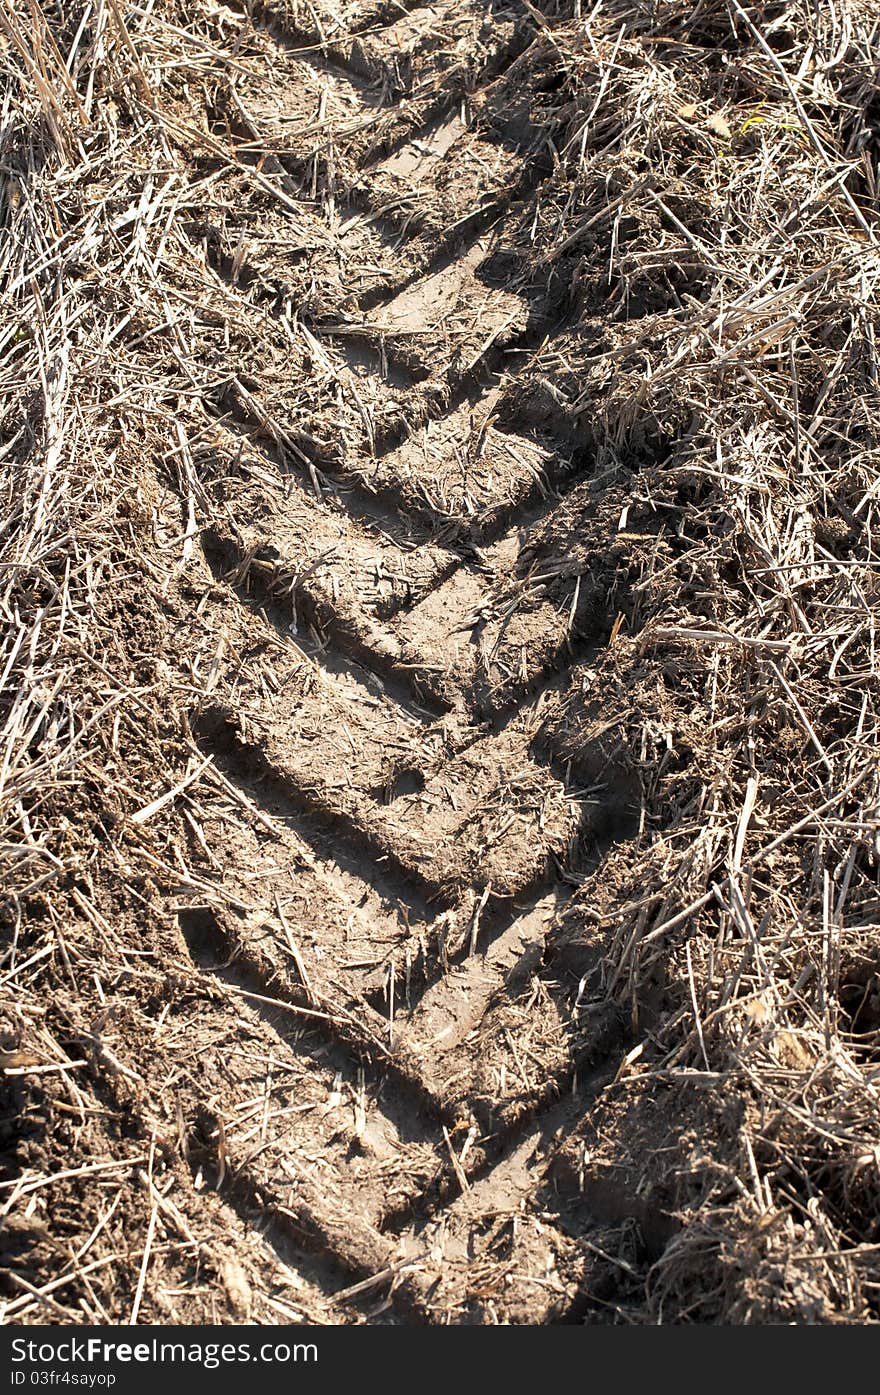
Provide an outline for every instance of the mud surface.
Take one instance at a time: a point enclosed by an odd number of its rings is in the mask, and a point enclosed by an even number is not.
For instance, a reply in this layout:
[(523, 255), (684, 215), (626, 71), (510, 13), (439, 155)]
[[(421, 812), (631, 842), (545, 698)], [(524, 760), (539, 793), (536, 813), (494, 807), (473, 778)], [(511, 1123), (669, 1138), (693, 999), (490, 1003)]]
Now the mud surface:
[[(832, 642), (833, 665), (873, 663), (874, 627), (858, 622), (860, 645), (811, 631), (806, 535), (830, 539), (825, 475), (801, 467), (831, 390), (857, 400), (811, 342), (798, 379), (794, 348), (748, 327), (789, 290), (772, 240), (794, 214), (774, 182), (766, 263), (730, 251), (725, 196), (698, 179), (752, 178), (752, 146), (773, 131), (806, 162), (816, 151), (757, 103), (732, 19), (700, 29), (701, 5), (669, 36), (653, 6), (585, 18), (517, 1), (198, 4), (186, 17), (165, 0), (140, 17), (144, 71), (117, 37), (108, 50), (126, 79), (77, 80), (109, 131), (106, 160), (95, 132), (73, 195), (54, 188), (80, 302), (68, 311), (79, 377), (64, 449), (75, 455), (80, 423), (106, 472), (81, 508), (21, 564), (22, 656), (41, 654), (8, 748), (26, 748), (10, 850), (16, 859), (2, 1010), (2, 1297), (6, 1321), (518, 1323), (837, 1319), (876, 1304), (837, 1279), (837, 1260), (875, 1232), (852, 1220), (873, 1158), (868, 1104), (857, 1124), (825, 1117), (845, 1048), (832, 1044), (833, 968), (849, 1036), (869, 1064), (877, 1026), (874, 961), (835, 949), (847, 893), (862, 928), (876, 911), (873, 864), (859, 843), (810, 850), (806, 832), (873, 828), (873, 803), (850, 808), (852, 724), (800, 687), (797, 668)], [(740, 418), (728, 429), (727, 341), (741, 311), (771, 432), (738, 378)], [(799, 297), (839, 269), (818, 245), (788, 279)], [(790, 514), (775, 518), (790, 438), (794, 434)], [(847, 483), (852, 528), (874, 486)], [(833, 188), (821, 161), (804, 216)], [(704, 114), (684, 90), (697, 52)], [(818, 610), (844, 614), (849, 595), (829, 588)], [(807, 323), (806, 297), (772, 332)], [(822, 1143), (786, 1142), (808, 1118)], [(658, 124), (638, 151), (643, 107)], [(864, 696), (855, 744), (870, 745)], [(44, 391), (63, 393), (66, 358)], [(771, 48), (762, 80), (780, 88)]]

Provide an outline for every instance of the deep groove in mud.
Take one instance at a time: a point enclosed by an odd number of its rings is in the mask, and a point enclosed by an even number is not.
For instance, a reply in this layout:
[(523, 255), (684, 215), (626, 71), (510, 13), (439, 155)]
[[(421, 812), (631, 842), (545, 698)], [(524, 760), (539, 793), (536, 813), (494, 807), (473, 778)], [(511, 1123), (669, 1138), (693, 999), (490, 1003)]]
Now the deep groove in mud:
[[(320, 34), (314, 11), (310, 9), (312, 24), (308, 27), (299, 28), (279, 12), (278, 5), (271, 0), (228, 0), (228, 7), (243, 17), (252, 20), (280, 35), (284, 41), (296, 45), (312, 43), (313, 51), (323, 49), (327, 42)], [(428, 7), (424, 0), (364, 0), (358, 18), (346, 19), (345, 28), (346, 36), (355, 38), (388, 27), (401, 18)], [(527, 18), (526, 8), (515, 0), (505, 0), (499, 5), (493, 4), (492, 9), (514, 10), (520, 18)]]
[[(292, 1217), (280, 1214), (265, 1206), (256, 1186), (245, 1173), (236, 1173), (231, 1176), (221, 1175), (217, 1164), (215, 1139), (218, 1131), (217, 1119), (205, 1111), (197, 1121), (188, 1141), (193, 1180), (200, 1179), (196, 1195), (209, 1186), (235, 1211), (248, 1228), (255, 1228), (285, 1266), (301, 1268), (304, 1258), (326, 1292), (332, 1294), (349, 1286), (350, 1273), (316, 1233), (306, 1225), (295, 1225)], [(206, 1165), (210, 1171), (205, 1175)]]
[(299, 824), (304, 816), (314, 820), (325, 839), (336, 839), (341, 832), (342, 842), (364, 854), (373, 868), (383, 863), (382, 880), (386, 896), (410, 904), (430, 904), (432, 889), (429, 880), (421, 881), (402, 865), (395, 862), (379, 842), (366, 830), (336, 811), (328, 811), (319, 797), (300, 787), (293, 786), (285, 774), (274, 768), (260, 746), (244, 739), (232, 715), (215, 709), (198, 714), (193, 723), (194, 733), (201, 748), (211, 755), (219, 767), (244, 784), (251, 784), (267, 792), (275, 806), (283, 811), (283, 817)]
[[(309, 656), (329, 673), (344, 673), (394, 701), (403, 713), (424, 724), (438, 720), (453, 709), (441, 686), (432, 686), (430, 675), (392, 653), (394, 630), (365, 636), (341, 620), (338, 613), (300, 587), (292, 590), (292, 584), (275, 577), (277, 566), (271, 562), (262, 563), (259, 552), (243, 551), (234, 540), (209, 529), (202, 534), (202, 544), (208, 564), (216, 578), (230, 585), (242, 604), (254, 609), (275, 628), (282, 639), (288, 642), (294, 632)], [(503, 695), (475, 688), (469, 699), (475, 721), (497, 735), (527, 706), (535, 704), (550, 691), (563, 690), (573, 667), (594, 662), (607, 638), (612, 618), (601, 615), (582, 630), (564, 638), (528, 678), (506, 686)], [(467, 564), (461, 560), (435, 584), (435, 591)], [(303, 621), (318, 642), (310, 643), (299, 635)], [(396, 794), (404, 793), (400, 772), (390, 778)], [(390, 803), (385, 787), (376, 796)], [(297, 617), (297, 630), (292, 632), (290, 616)], [(411, 777), (424, 779), (420, 772), (413, 771)]]
[(291, 587), (272, 582), (263, 569), (248, 569), (245, 582), (238, 579), (241, 570), (253, 561), (253, 555), (246, 557), (232, 540), (220, 536), (212, 529), (202, 534), (202, 544), (207, 562), (215, 576), (230, 586), (242, 604), (258, 611), (277, 631), (282, 639), (289, 642), (292, 636), (291, 614), (297, 615), (297, 642), (302, 643), (299, 634), (301, 624), (312, 630), (318, 643), (306, 643), (302, 651), (330, 674), (345, 673), (355, 681), (388, 697), (410, 718), (424, 724), (435, 720), (449, 710), (448, 705), (426, 693), (415, 693), (394, 658), (340, 622), (339, 617), (301, 588), (297, 588), (294, 603), (291, 598)]
[[(392, 333), (379, 325), (347, 325), (345, 320), (317, 322), (312, 326), (318, 341), (337, 351), (339, 344), (345, 367), (355, 376), (363, 368), (366, 376), (399, 391), (423, 385), (432, 389), (432, 394), (421, 393), (410, 406), (406, 420), (374, 432), (370, 442), (372, 456), (380, 460), (402, 446), (421, 428), (443, 420), (468, 404), (475, 413), (490, 395), (487, 381), (506, 379), (515, 388), (519, 369), (507, 367), (511, 355), (528, 354), (566, 328), (565, 317), (553, 327), (539, 316), (523, 328), (511, 331), (501, 347), (491, 341), (465, 371), (452, 370), (441, 380), (432, 379), (430, 363), (416, 362), (394, 348)], [(392, 306), (398, 298), (420, 289), (433, 278), (466, 266), (469, 252), (481, 246), (479, 232), (455, 251), (440, 248), (430, 263), (397, 286), (382, 293), (369, 308), (378, 310)], [(350, 465), (292, 432), (299, 459), (310, 465), (349, 477)], [(248, 263), (239, 263), (233, 276), (231, 258), (207, 251), (209, 263), (231, 287), (248, 289)], [(580, 450), (546, 478), (548, 486), (564, 485), (570, 477), (579, 482), (589, 465), (589, 455)], [(265, 432), (267, 425), (256, 416), (253, 400), (245, 406), (234, 391), (226, 396), (235, 419)], [(520, 407), (515, 398), (505, 401), (504, 420), (507, 431), (531, 427), (528, 410)], [(553, 432), (547, 428), (560, 453), (571, 454), (567, 448), (571, 429)], [(497, 513), (492, 523), (496, 532), (513, 521), (513, 514)], [(531, 494), (511, 506), (517, 511), (528, 507), (533, 501)], [(282, 315), (276, 297), (269, 305), (272, 315)], [(439, 520), (430, 510), (424, 516), (434, 528)], [(394, 508), (393, 492), (388, 497), (389, 511)], [(287, 435), (287, 423), (280, 422), (279, 427)], [(487, 529), (486, 542), (496, 534)]]
[[(338, 1230), (329, 1231), (313, 1208), (304, 1203), (290, 1207), (266, 1202), (258, 1186), (246, 1170), (234, 1172), (231, 1176), (219, 1173), (215, 1162), (213, 1169), (212, 1186), (249, 1227), (253, 1224), (284, 1263), (289, 1263), (292, 1257), (306, 1256), (313, 1267), (317, 1267), (324, 1289), (331, 1298), (336, 1293), (346, 1293), (354, 1282), (374, 1279), (383, 1267), (360, 1249), (346, 1243), (346, 1237)], [(205, 1148), (205, 1139), (218, 1134), (218, 1121), (205, 1112), (196, 1132), (190, 1140), (190, 1148), (196, 1155)], [(423, 1322), (424, 1315), (401, 1295), (393, 1303), (404, 1316)], [(345, 1299), (364, 1311), (368, 1311), (374, 1298), (355, 1295)]]
[[(215, 914), (205, 907), (188, 907), (178, 911), (178, 923), (196, 966), (206, 975), (247, 994), (255, 1012), (266, 1020), (273, 1032), (294, 1052), (298, 1049), (277, 1021), (287, 1005), (293, 1010), (290, 1020), (298, 1027), (314, 1032), (336, 1056), (334, 1065), (352, 1068), (361, 1060), (375, 1063), (389, 1080), (400, 1108), (407, 1116), (414, 1132), (423, 1128), (423, 1119), (442, 1120), (445, 1116), (443, 1106), (407, 1066), (405, 1060), (397, 1059), (365, 1019), (362, 1023), (340, 1005), (327, 1004), (325, 1009), (316, 1009), (312, 999), (290, 982), (289, 976), (277, 976), (246, 944), (222, 927)], [(381, 1020), (376, 1013), (375, 1026), (381, 1028)], [(363, 1004), (358, 1006), (364, 1020)]]
[[(566, 1120), (587, 1110), (589, 1102), (611, 1077), (613, 1053), (621, 1039), (620, 1026), (612, 1014), (598, 1033), (575, 1050), (567, 1067), (558, 1076), (547, 1079), (541, 1092), (493, 1131), (482, 1136), (465, 1169), (469, 1187), (487, 1180), (522, 1142), (524, 1135), (552, 1136)], [(316, 1201), (294, 1212), (265, 1203), (246, 1167), (229, 1169), (216, 1153), (224, 1134), (220, 1122), (204, 1113), (190, 1147), (191, 1167), (204, 1160), (213, 1166), (213, 1183), (244, 1217), (257, 1211), (269, 1219), (263, 1231), (281, 1257), (289, 1241), (333, 1259), (358, 1277), (371, 1277), (368, 1264), (322, 1224), (320, 1204)], [(295, 997), (237, 944), (232, 943), (210, 911), (198, 907), (179, 911), (178, 920), (195, 963), (206, 973), (224, 983), (249, 991), (258, 1011), (277, 1033), (278, 1006), (263, 1006), (259, 1000), (295, 1002)], [(452, 1205), (460, 1188), (446, 1159), (440, 1157), (438, 1174), (429, 1188), (407, 1202), (382, 1213), (377, 1230), (383, 1236), (398, 1236), (412, 1226), (417, 1232)], [(411, 1103), (414, 1129), (419, 1130), (419, 1113), (454, 1124), (454, 1117), (438, 1098), (393, 1055), (378, 1058), (382, 1071), (403, 1094), (402, 1104)], [(325, 1027), (319, 1020), (318, 1031), (335, 1048), (347, 1040), (338, 1023)], [(347, 1042), (347, 1049), (370, 1048), (357, 1034)], [(579, 1101), (575, 1109), (569, 1096), (576, 1080)]]
[[(261, 745), (244, 737), (234, 715), (220, 708), (207, 708), (193, 717), (192, 726), (198, 744), (229, 776), (260, 791), (260, 803), (265, 805), (267, 796), (286, 819), (304, 828), (303, 818), (318, 824), (323, 840), (331, 840), (332, 847), (348, 846), (350, 855), (367, 858), (373, 867), (382, 866), (381, 880), (386, 899), (396, 899), (412, 908), (418, 905), (427, 920), (429, 907), (435, 908), (434, 913), (457, 909), (458, 899), (453, 891), (440, 888), (428, 877), (421, 874), (362, 819), (349, 816), (341, 807), (329, 808), (321, 792), (297, 781), (295, 770), (277, 768)], [(479, 925), (490, 935), (516, 915), (511, 896), (501, 893), (483, 900)], [(537, 896), (549, 886), (546, 872), (540, 871), (518, 888), (517, 896)], [(464, 755), (474, 748), (478, 737), (463, 748)]]

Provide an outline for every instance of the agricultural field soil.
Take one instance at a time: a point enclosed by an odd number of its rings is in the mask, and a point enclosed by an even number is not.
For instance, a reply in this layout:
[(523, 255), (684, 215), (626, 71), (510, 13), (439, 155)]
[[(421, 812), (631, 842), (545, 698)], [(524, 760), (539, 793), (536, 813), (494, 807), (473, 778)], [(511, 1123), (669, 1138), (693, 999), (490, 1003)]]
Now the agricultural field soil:
[(11, 0), (0, 10), (0, 546), (0, 814), (0, 1310), (6, 1323), (451, 1324), (866, 1323), (880, 1320), (880, 762), (876, 644), (879, 556), (880, 15), (875, 0), (271, 0)]

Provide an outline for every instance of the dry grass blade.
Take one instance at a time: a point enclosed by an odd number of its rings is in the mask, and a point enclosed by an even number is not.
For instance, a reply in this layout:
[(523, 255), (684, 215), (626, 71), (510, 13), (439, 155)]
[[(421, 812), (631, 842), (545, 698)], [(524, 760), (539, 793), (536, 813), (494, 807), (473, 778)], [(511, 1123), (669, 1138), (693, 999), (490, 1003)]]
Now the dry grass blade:
[(4, 1096), (1, 1294), (7, 1321), (148, 1323), (336, 1320), (523, 1321), (535, 1313), (627, 1322), (880, 1322), (880, 677), (877, 642), (880, 488), (877, 0), (625, 0), (396, 5), (370, 0), (278, 0), (270, 5), (7, 0), (0, 7), (0, 1073)]

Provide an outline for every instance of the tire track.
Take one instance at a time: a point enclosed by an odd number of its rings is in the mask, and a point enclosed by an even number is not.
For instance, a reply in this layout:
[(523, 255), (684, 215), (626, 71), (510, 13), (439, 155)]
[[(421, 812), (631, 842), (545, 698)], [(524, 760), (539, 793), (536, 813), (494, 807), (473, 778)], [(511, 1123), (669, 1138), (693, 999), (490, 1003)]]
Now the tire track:
[[(245, 212), (234, 246), (226, 229), (195, 230), (241, 323), (256, 314), (267, 338), (209, 407), (219, 428), (195, 460), (209, 522), (200, 535), (216, 627), (225, 635), (208, 694), (191, 716), (195, 746), (210, 757), (210, 795), (191, 796), (192, 852), (214, 869), (176, 904), (182, 938), (205, 986), (199, 1010), (212, 1039), (188, 1105), (195, 1163), (243, 1217), (259, 1210), (279, 1252), (290, 1242), (323, 1255), (348, 1275), (347, 1292), (409, 1321), (550, 1321), (584, 1309), (595, 1266), (587, 1234), (601, 1219), (569, 1218), (549, 1172), (555, 1144), (612, 1076), (627, 1034), (616, 1013), (586, 1020), (573, 1001), (576, 984), (556, 952), (554, 925), (564, 896), (558, 874), (576, 876), (626, 824), (601, 787), (614, 773), (598, 744), (596, 780), (577, 790), (554, 745), (553, 706), (575, 663), (588, 660), (614, 623), (606, 590), (566, 557), (559, 488), (588, 509), (591, 467), (565, 419), (535, 429), (529, 418), (530, 357), (556, 328), (547, 307), (506, 284), (503, 216), (544, 178), (537, 127), (493, 124), (491, 83), (526, 45), (529, 25), (510, 19), (459, 110), (464, 74), (436, 53), (436, 24), (466, 35), (476, 12), (420, 5), (392, 21), (386, 6), (357, 8), (360, 35), (343, 43), (296, 5), (260, 9), (264, 29), (248, 31), (224, 115), (245, 158), (277, 160), (302, 204), (305, 237), (316, 256), (309, 313), (302, 313), (264, 253), (271, 221), (250, 245)], [(314, 390), (308, 406), (289, 411), (283, 383), (301, 373)]]

